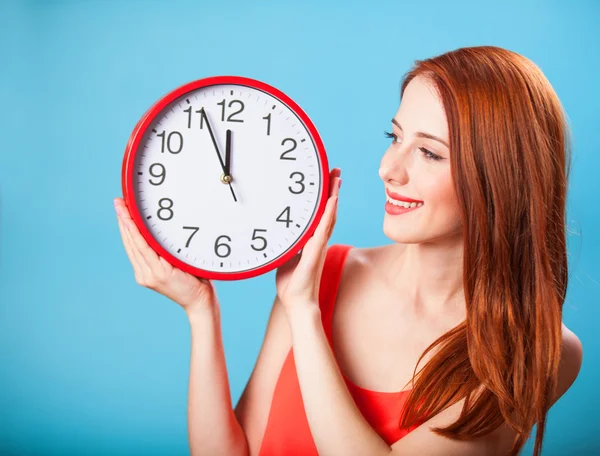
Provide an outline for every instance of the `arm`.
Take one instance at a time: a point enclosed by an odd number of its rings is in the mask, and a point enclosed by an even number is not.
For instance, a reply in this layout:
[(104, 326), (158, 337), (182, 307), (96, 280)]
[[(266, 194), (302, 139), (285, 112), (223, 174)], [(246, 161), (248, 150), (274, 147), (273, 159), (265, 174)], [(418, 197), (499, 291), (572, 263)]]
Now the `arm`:
[(197, 278), (174, 267), (156, 254), (143, 238), (134, 223), (122, 198), (115, 198), (114, 202), (118, 217), (118, 224), (127, 254), (133, 266), (136, 280), (139, 284), (155, 291), (171, 299), (182, 307), (188, 315), (191, 327), (192, 341), (188, 405), (189, 443), (192, 455), (247, 455), (247, 447), (244, 434), (232, 411), (225, 361), (220, 329), (220, 313), (216, 292), (211, 281)]
[[(272, 398), (280, 370), (291, 347), (291, 337), (288, 324), (280, 300), (275, 297), (262, 346), (249, 380), (233, 412), (231, 402), (220, 330), (219, 314), (201, 315), (190, 315), (190, 322), (192, 330), (192, 353), (189, 394), (189, 437), (192, 456), (203, 454), (214, 455), (246, 455), (253, 456), (258, 454), (266, 427)], [(210, 409), (210, 413), (202, 412)]]
[(221, 332), (219, 308), (207, 308), (188, 313), (191, 330), (191, 354), (188, 399), (188, 433), (191, 456), (209, 455), (211, 456), (222, 455), (232, 456), (249, 454), (245, 435), (233, 412), (232, 407)]
[(250, 456), (258, 455), (266, 428), (272, 399), (276, 384), (284, 361), (291, 348), (291, 337), (287, 321), (280, 300), (276, 297), (274, 301), (267, 327), (265, 337), (255, 366), (248, 382), (235, 408), (235, 414), (246, 435)]
[[(310, 309), (294, 309), (288, 315), (299, 382), (311, 432), (320, 456), (331, 456), (351, 454), (377, 456), (425, 454), (429, 456), (481, 456), (506, 454), (515, 436), (514, 431), (504, 424), (489, 434), (478, 439), (467, 441), (456, 441), (435, 434), (428, 428), (451, 424), (458, 418), (464, 403), (464, 399), (449, 407), (424, 423), (390, 447), (371, 427), (362, 415), (353, 400), (340, 373), (322, 327), (320, 312), (316, 305)], [(563, 367), (559, 375), (559, 386), (553, 402), (563, 394), (575, 380), (581, 364), (581, 345), (577, 337), (563, 326)]]

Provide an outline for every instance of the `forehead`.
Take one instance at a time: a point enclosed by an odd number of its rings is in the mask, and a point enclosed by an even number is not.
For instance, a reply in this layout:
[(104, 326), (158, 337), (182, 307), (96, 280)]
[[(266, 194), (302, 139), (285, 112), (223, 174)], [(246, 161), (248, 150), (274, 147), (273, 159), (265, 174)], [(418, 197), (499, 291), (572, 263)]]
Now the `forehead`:
[(408, 84), (403, 95), (399, 109), (395, 117), (402, 126), (404, 133), (412, 134), (412, 132), (425, 132), (442, 138), (448, 141), (448, 133), (447, 120), (442, 103), (433, 84), (422, 77), (415, 77)]

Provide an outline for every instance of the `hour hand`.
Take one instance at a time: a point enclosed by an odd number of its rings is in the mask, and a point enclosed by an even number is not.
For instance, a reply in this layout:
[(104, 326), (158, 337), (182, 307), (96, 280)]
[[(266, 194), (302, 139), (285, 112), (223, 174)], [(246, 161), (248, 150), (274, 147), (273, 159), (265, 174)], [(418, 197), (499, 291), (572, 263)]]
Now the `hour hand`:
[(228, 129), (226, 132), (226, 150), (224, 171), (225, 175), (232, 177), (231, 176), (231, 166), (230, 168), (231, 160), (231, 138), (232, 134), (231, 130)]

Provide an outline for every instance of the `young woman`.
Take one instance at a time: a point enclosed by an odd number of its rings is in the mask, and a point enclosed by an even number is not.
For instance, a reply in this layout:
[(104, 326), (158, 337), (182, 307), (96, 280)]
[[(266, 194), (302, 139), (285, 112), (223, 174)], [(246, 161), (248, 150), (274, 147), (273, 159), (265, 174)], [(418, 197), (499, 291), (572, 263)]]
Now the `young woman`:
[(384, 185), (385, 210), (383, 230), (394, 243), (369, 249), (327, 244), (335, 222), (341, 170), (333, 169), (328, 206), (317, 230), (300, 255), (278, 269), (276, 297), (255, 368), (236, 408), (232, 408), (220, 329), (219, 303), (212, 283), (175, 269), (151, 250), (133, 224), (122, 198), (115, 200), (121, 234), (138, 283), (171, 298), (185, 309), (191, 325), (192, 347), (189, 393), (189, 437), (192, 454), (221, 455), (496, 455), (517, 454), (536, 423), (535, 455), (540, 455), (547, 411), (576, 379), (583, 358), (580, 340), (561, 323), (568, 278), (565, 215), (570, 150), (566, 118), (553, 88), (536, 65), (519, 54), (498, 47), (482, 46), (459, 49), (416, 63), (402, 82), (400, 107), (392, 120), (391, 143), (382, 158), (379, 173)]

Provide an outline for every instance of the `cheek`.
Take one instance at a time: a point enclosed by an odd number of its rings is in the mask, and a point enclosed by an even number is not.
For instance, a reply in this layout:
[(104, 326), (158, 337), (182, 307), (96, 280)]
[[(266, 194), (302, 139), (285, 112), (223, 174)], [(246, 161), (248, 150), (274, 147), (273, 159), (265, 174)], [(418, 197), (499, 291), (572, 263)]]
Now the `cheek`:
[(451, 176), (449, 170), (443, 170), (446, 172), (431, 175), (422, 188), (422, 193), (423, 199), (430, 207), (437, 214), (443, 215), (444, 218), (460, 219), (460, 213), (456, 194)]

